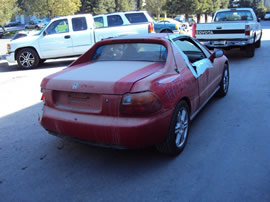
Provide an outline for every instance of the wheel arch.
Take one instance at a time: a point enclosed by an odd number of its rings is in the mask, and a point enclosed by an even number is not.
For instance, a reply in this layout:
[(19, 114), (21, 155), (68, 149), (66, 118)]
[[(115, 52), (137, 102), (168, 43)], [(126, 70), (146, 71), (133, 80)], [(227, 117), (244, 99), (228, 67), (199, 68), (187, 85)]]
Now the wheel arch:
[(169, 33), (173, 33), (174, 32), (170, 29), (166, 28), (161, 30), (160, 29), (160, 33), (165, 33), (165, 32)]
[(30, 48), (28, 49), (33, 49), (37, 54), (40, 59), (41, 59), (39, 54), (35, 47), (29, 46), (25, 46), (27, 47), (22, 47), (15, 50), (15, 60), (16, 60), (18, 52), (23, 49)]

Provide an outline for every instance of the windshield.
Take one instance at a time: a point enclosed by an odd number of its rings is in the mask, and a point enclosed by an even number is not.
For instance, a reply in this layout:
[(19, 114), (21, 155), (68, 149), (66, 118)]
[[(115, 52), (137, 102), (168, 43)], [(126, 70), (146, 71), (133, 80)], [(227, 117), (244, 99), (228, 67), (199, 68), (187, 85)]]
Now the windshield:
[(161, 62), (165, 62), (167, 57), (167, 52), (166, 48), (162, 45), (161, 44), (145, 43), (121, 43), (117, 44), (111, 44), (100, 46), (96, 51), (92, 59), (92, 60), (101, 61), (146, 61)]
[(222, 12), (218, 12), (215, 17), (214, 22), (232, 21), (244, 21), (249, 20), (249, 21), (253, 20), (253, 17), (250, 11), (241, 10), (237, 11), (236, 10), (234, 11), (228, 11)]

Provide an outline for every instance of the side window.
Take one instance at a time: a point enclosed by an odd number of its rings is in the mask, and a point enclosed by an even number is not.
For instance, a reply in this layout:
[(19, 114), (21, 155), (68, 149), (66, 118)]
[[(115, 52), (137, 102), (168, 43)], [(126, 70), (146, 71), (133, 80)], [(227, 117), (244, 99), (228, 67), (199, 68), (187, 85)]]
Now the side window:
[(118, 26), (123, 24), (123, 22), (122, 18), (118, 15), (110, 15), (112, 16), (107, 16), (108, 24), (108, 26)]
[(176, 46), (183, 51), (185, 55), (187, 55), (188, 58), (191, 63), (193, 63), (199, 60), (206, 58), (206, 56), (202, 50), (192, 41), (188, 39), (179, 39), (175, 41)]
[(53, 22), (47, 29), (46, 31), (48, 35), (52, 34), (65, 33), (69, 32), (69, 28), (68, 21), (67, 19), (61, 19), (63, 20), (58, 20)]
[(95, 17), (94, 19), (96, 27), (99, 28), (104, 27), (104, 22), (103, 17)]
[(137, 23), (148, 22), (148, 21), (145, 15), (143, 14), (145, 13), (132, 13), (128, 14), (125, 14), (126, 17), (130, 23)]
[(87, 25), (85, 17), (79, 17), (77, 18), (72, 18), (72, 23), (73, 31), (80, 31), (85, 30), (87, 29)]

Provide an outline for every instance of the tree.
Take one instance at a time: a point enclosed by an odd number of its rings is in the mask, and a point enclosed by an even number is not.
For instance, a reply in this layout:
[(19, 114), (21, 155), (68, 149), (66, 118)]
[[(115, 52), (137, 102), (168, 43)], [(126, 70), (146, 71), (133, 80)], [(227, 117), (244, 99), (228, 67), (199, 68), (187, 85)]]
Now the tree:
[(16, 2), (18, 1), (14, 0), (0, 0), (0, 25), (2, 25), (2, 26), (7, 22), (11, 20), (13, 14), (16, 13)]
[(110, 12), (114, 12), (115, 10), (115, 0), (97, 0), (96, 6), (97, 7), (93, 8), (94, 14), (102, 14)]
[(29, 14), (32, 15), (43, 15), (49, 17), (47, 18), (52, 18), (58, 16), (72, 15), (73, 14), (80, 10), (81, 5), (81, 1), (79, 0), (24, 0), (23, 3), (24, 10)]
[(188, 16), (195, 13), (196, 9), (198, 6), (198, 1), (196, 0), (167, 0), (166, 7), (167, 12), (174, 16), (176, 15), (185, 14), (185, 18), (188, 19)]
[(96, 7), (97, 1), (98, 0), (81, 0), (81, 4), (82, 4), (80, 8), (80, 13), (89, 13), (94, 14), (94, 8)]
[(166, 0), (146, 0), (145, 3), (146, 3), (145, 8), (148, 11), (157, 17), (158, 21), (160, 18), (160, 16), (166, 3)]

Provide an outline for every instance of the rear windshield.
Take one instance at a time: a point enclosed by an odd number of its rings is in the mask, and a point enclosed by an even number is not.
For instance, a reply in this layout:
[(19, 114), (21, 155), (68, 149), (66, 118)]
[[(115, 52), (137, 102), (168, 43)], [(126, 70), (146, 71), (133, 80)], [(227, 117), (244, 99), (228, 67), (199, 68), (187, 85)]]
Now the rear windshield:
[(128, 14), (125, 14), (126, 17), (130, 23), (137, 23), (148, 22), (148, 21), (144, 13), (132, 13)]
[(161, 44), (145, 43), (121, 43), (117, 44), (111, 44), (100, 46), (96, 51), (93, 56), (92, 60), (101, 61), (144, 61), (161, 62), (165, 62), (167, 57), (167, 52), (166, 48), (162, 45)]
[(253, 19), (253, 17), (250, 11), (240, 10), (242, 11), (232, 11), (218, 12), (216, 16), (215, 17), (214, 22), (233, 21), (248, 21), (246, 20), (252, 21)]

